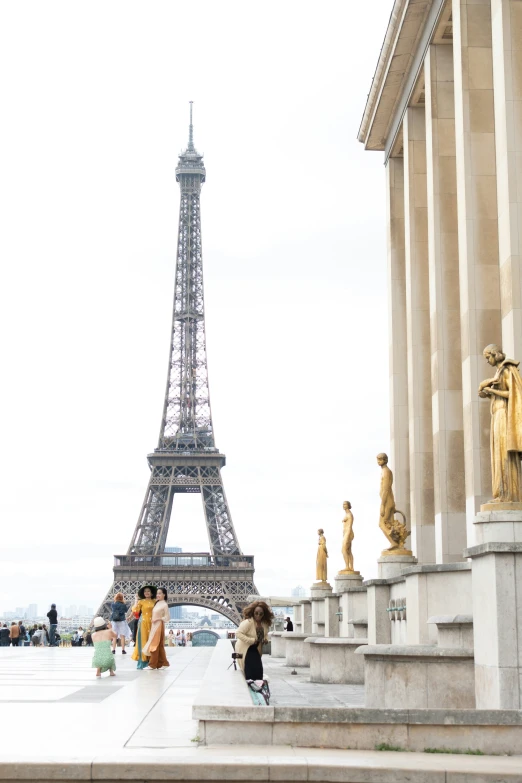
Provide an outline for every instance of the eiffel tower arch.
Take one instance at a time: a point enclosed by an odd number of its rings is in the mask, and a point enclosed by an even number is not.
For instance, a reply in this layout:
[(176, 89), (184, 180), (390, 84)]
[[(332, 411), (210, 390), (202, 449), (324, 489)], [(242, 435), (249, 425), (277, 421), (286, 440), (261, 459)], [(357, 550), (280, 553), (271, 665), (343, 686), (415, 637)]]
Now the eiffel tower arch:
[[(259, 594), (254, 584), (254, 558), (242, 554), (232, 521), (221, 474), (227, 458), (215, 446), (209, 391), (206, 350), (200, 205), (200, 194), (206, 175), (203, 158), (194, 147), (191, 101), (188, 147), (179, 157), (175, 175), (181, 190), (174, 300), (168, 374), (158, 446), (148, 457), (151, 474), (139, 516), (127, 553), (115, 556), (113, 584), (105, 596), (98, 613), (107, 617), (114, 594), (121, 591), (127, 603), (133, 602), (137, 591), (146, 581), (167, 588), (169, 605), (190, 604), (212, 609), (238, 624), (249, 595)], [(179, 493), (201, 493), (209, 541), (209, 553), (170, 553), (165, 550), (175, 496)]]

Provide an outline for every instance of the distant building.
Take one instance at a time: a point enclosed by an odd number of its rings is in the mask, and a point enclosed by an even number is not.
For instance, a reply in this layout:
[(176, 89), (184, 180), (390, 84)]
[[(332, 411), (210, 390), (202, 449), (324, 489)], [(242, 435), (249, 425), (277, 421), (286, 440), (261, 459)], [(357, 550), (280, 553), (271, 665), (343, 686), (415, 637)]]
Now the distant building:
[(38, 606), (35, 604), (30, 604), (27, 608), (24, 617), (24, 619), (34, 619), (38, 617)]
[(307, 592), (303, 586), (300, 585), (292, 589), (291, 594), (292, 597), (300, 598), (304, 598), (307, 596)]
[(22, 618), (25, 616), (26, 608), (24, 607), (18, 607), (15, 609), (15, 613), (18, 618)]
[(182, 620), (183, 618), (183, 607), (181, 606), (173, 606), (175, 607), (170, 607), (170, 614), (171, 620)]
[[(80, 626), (84, 629), (89, 628), (92, 622), (92, 615), (84, 617), (82, 616), (77, 616), (73, 618), (67, 618), (59, 617), (58, 622), (58, 629), (59, 633), (66, 632), (75, 632)], [(44, 622), (48, 622), (45, 618)]]

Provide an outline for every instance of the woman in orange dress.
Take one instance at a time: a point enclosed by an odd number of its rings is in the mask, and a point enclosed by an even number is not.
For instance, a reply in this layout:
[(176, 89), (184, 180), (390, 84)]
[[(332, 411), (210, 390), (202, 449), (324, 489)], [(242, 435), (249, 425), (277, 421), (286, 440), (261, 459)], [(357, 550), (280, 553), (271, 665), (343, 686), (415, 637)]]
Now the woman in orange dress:
[(137, 669), (143, 669), (147, 667), (149, 663), (148, 656), (144, 653), (144, 649), (149, 637), (152, 623), (152, 614), (156, 601), (157, 587), (150, 585), (145, 585), (139, 590), (136, 603), (132, 608), (133, 613), (139, 616), (139, 620), (136, 635), (136, 641), (132, 657), (133, 660), (137, 661)]
[(169, 667), (169, 663), (165, 651), (165, 622), (170, 621), (170, 614), (167, 601), (167, 592), (165, 588), (157, 587), (157, 600), (152, 613), (152, 624), (147, 643), (143, 649), (144, 654), (149, 656), (149, 667), (152, 669), (159, 669), (163, 667)]

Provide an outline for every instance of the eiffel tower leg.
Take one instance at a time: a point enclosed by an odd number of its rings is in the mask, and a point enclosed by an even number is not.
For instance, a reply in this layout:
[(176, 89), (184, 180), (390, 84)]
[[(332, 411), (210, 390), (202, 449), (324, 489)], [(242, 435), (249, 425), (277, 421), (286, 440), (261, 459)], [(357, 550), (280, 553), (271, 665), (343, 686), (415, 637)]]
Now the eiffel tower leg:
[(106, 595), (97, 612), (97, 615), (109, 619), (111, 612), (111, 605), (114, 600), (114, 596), (119, 592), (123, 592), (125, 604), (130, 608), (135, 602), (135, 598), (138, 591), (142, 585), (142, 580), (115, 580)]
[(202, 484), (201, 490), (205, 515), (211, 550), (212, 554), (242, 554), (239, 545), (235, 532), (224, 488), (220, 470), (216, 470), (215, 483), (209, 484)]
[(154, 554), (164, 550), (166, 542), (174, 494), (174, 489), (169, 480), (165, 481), (165, 469), (155, 467), (152, 472), (133, 537), (128, 551), (137, 554)]

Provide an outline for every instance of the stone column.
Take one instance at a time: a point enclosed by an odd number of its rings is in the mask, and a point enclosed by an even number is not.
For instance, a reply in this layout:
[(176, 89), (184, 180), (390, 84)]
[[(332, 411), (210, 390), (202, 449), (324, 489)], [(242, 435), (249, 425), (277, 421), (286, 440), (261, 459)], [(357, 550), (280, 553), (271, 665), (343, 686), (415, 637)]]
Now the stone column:
[(497, 185), (497, 207), (499, 234), (500, 289), (502, 325), (502, 346), (508, 356), (520, 358), (522, 354), (522, 253), (520, 231), (522, 227), (522, 66), (522, 4), (517, 0), (491, 0), (495, 138)]
[(335, 588), (339, 598), (339, 610), (341, 613), (340, 619), (339, 636), (349, 638), (354, 636), (354, 630), (351, 621), (354, 619), (366, 618), (368, 610), (367, 605), (366, 587), (363, 586), (363, 577), (355, 573), (350, 574), (340, 573), (335, 576)]
[(467, 536), (468, 547), (474, 544), (473, 520), (482, 503), (489, 499), (491, 491), (489, 440), (490, 417), (488, 400), (479, 400), (477, 391), (480, 381), (489, 375), (481, 352), (488, 343), (501, 343), (495, 148), (495, 122), (493, 104), (493, 84), (490, 0), (478, 1), (452, 0), (455, 95), (455, 119), (461, 329), (462, 358)]
[(404, 240), (404, 158), (390, 158), (386, 167), (387, 191), (388, 274), (389, 354), (390, 394), (390, 466), (394, 473), (394, 492), (398, 508), (404, 511), (409, 525), (410, 521), (410, 488), (409, 465), (408, 420), (408, 381), (407, 354), (405, 348), (407, 342), (406, 319), (405, 247)]
[(464, 464), (464, 446), (460, 328), (459, 279), (455, 134), (455, 115), (452, 47), (448, 45), (431, 45), (427, 52), (424, 65), (425, 73), (426, 144), (430, 323), (431, 346), (435, 537), (436, 563), (459, 562), (466, 544), (466, 506)]
[(300, 601), (302, 609), (302, 633), (312, 633), (312, 604), (311, 599), (304, 599)]
[(325, 597), (325, 621), (324, 632), (326, 637), (339, 637), (340, 633), (340, 604), (339, 597), (337, 594), (333, 594)]
[(312, 626), (311, 624), (312, 633), (324, 636), (326, 635), (325, 628), (325, 597), (320, 598), (312, 598), (311, 602)]
[(435, 559), (433, 461), (433, 447), (431, 398), (430, 336), (428, 249), (426, 165), (426, 140), (424, 107), (409, 107), (406, 112), (403, 124), (404, 151), (405, 249), (408, 374), (411, 548), (420, 563), (433, 563)]
[(475, 522), (477, 544), (466, 551), (467, 556), (472, 558), (473, 627), (475, 664), (475, 692), (477, 709), (493, 709), (522, 710), (522, 511), (499, 510), (478, 512)]
[(386, 580), (377, 579), (375, 580), (370, 580), (366, 583), (367, 589), (368, 613), (368, 644), (372, 645), (379, 644), (391, 644), (391, 633), (390, 620), (388, 611), (390, 598), (390, 586)]
[(303, 607), (301, 603), (294, 605), (294, 632), (304, 633), (304, 616)]

